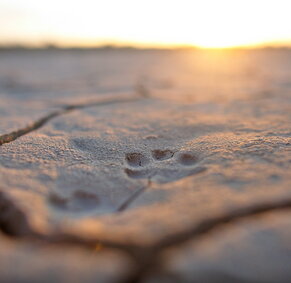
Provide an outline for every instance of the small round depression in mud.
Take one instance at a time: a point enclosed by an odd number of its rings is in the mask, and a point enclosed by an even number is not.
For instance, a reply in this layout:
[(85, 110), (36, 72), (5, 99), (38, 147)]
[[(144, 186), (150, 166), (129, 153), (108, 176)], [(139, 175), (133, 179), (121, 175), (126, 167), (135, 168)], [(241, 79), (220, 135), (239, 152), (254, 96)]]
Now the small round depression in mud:
[(179, 157), (178, 158), (179, 163), (183, 165), (188, 166), (194, 165), (198, 161), (198, 157), (193, 154), (193, 153), (186, 152), (184, 153), (180, 153)]
[(141, 167), (147, 165), (149, 163), (149, 159), (141, 153), (127, 153), (125, 157), (126, 160), (128, 164), (129, 165), (133, 167)]
[(86, 211), (94, 209), (95, 209), (97, 205), (98, 207), (99, 201), (98, 197), (94, 194), (87, 192), (80, 191), (76, 191), (70, 196), (66, 198), (59, 196), (56, 194), (52, 194), (49, 199), (50, 203), (56, 208), (67, 211), (76, 212), (82, 211)]
[(153, 150), (152, 153), (153, 158), (158, 161), (161, 161), (169, 159), (173, 157), (174, 153), (173, 151), (167, 149), (165, 150), (156, 149), (158, 150)]

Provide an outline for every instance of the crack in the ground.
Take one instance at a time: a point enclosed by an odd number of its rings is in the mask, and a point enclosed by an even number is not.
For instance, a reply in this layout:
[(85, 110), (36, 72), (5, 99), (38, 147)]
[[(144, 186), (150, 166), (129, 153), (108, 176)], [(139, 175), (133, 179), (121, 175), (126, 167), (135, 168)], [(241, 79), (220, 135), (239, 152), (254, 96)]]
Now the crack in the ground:
[(101, 100), (93, 101), (87, 103), (67, 105), (62, 107), (58, 110), (51, 113), (37, 120), (33, 123), (25, 127), (9, 133), (0, 136), (0, 146), (6, 143), (9, 143), (25, 135), (37, 130), (43, 126), (52, 119), (56, 117), (60, 116), (75, 110), (91, 107), (98, 106), (113, 104), (130, 102), (140, 100), (144, 96), (138, 95), (140, 96), (127, 97), (121, 98), (121, 97), (105, 99)]
[(287, 209), (291, 209), (291, 198), (274, 202), (264, 202), (242, 207), (205, 219), (182, 231), (166, 236), (150, 246), (142, 246), (133, 244), (114, 241), (109, 241), (105, 239), (97, 238), (93, 239), (83, 238), (75, 235), (67, 234), (54, 234), (48, 235), (37, 233), (30, 226), (24, 213), (2, 192), (0, 192), (0, 230), (8, 235), (18, 238), (25, 239), (28, 241), (40, 241), (44, 244), (77, 245), (92, 250), (97, 244), (102, 246), (105, 249), (115, 249), (123, 252), (127, 254), (134, 260), (136, 267), (128, 277), (120, 281), (125, 282), (141, 282), (148, 274), (153, 274), (160, 262), (160, 256), (163, 251), (169, 248), (183, 244), (189, 241), (197, 241), (202, 236), (228, 223), (233, 223), (241, 219), (255, 216), (260, 214)]
[(277, 201), (272, 201), (259, 203), (255, 203), (251, 205), (237, 208), (219, 215), (207, 218), (198, 223), (192, 227), (183, 231), (176, 233), (172, 236), (168, 236), (162, 239), (155, 244), (155, 248), (160, 249), (164, 249), (170, 247), (174, 245), (183, 243), (195, 238), (195, 239), (203, 235), (208, 233), (219, 226), (229, 223), (232, 223), (242, 218), (252, 217), (257, 215), (279, 210), (287, 209), (291, 209), (291, 199), (287, 199), (289, 198)]
[(228, 223), (233, 223), (241, 219), (251, 217), (265, 213), (287, 209), (291, 209), (291, 198), (289, 199), (282, 200), (275, 202), (267, 202), (259, 203), (235, 209), (229, 212), (202, 220), (198, 223), (180, 232), (164, 237), (150, 247), (148, 249), (146, 253), (140, 258), (139, 257), (140, 262), (137, 269), (131, 275), (131, 277), (127, 278), (127, 283), (141, 282), (148, 274), (154, 272), (161, 261), (159, 257), (165, 249), (184, 244), (189, 241), (196, 241), (204, 235)]
[(126, 210), (136, 199), (148, 189), (151, 187), (151, 180), (149, 177), (148, 182), (149, 183), (145, 186), (144, 186), (130, 195), (122, 204), (118, 207), (116, 212), (121, 212)]

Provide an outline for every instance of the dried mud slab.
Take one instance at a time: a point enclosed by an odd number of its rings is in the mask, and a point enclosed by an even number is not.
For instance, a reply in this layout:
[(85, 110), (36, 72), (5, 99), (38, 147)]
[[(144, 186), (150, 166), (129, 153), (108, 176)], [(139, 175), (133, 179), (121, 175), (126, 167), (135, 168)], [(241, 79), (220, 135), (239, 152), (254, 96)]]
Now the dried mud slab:
[[(188, 240), (197, 240), (197, 234), (188, 232), (220, 215), (226, 215), (236, 223), (236, 210), (247, 209), (248, 218), (254, 217), (251, 210), (266, 205), (267, 209), (259, 213), (264, 214), (274, 205), (278, 211), (281, 203), (291, 201), (290, 153), (291, 137), (291, 112), (289, 67), (290, 53), (266, 54), (262, 50), (261, 57), (250, 55), (253, 60), (246, 59), (246, 53), (235, 53), (234, 57), (244, 63), (239, 66), (230, 65), (231, 60), (217, 62), (217, 69), (203, 68), (187, 63), (189, 58), (186, 54), (164, 60), (158, 69), (147, 67), (155, 80), (145, 80), (150, 87), (149, 98), (121, 103), (107, 103), (90, 107), (67, 107), (65, 113), (57, 115), (36, 129), (0, 147), (0, 219), (1, 229), (9, 234), (56, 241), (60, 237), (65, 241), (73, 241), (86, 247), (98, 243), (132, 253), (135, 258), (155, 259), (165, 249), (183, 243), (179, 238), (167, 245), (168, 241), (185, 232)], [(164, 88), (159, 83), (162, 75), (174, 77), (178, 84), (170, 89)], [(128, 67), (122, 74), (127, 85), (132, 70)], [(263, 69), (260, 59), (273, 66), (272, 72)], [(84, 93), (71, 95), (82, 106)], [(136, 277), (146, 274), (151, 270), (136, 270)], [(158, 248), (149, 256), (144, 249)], [(59, 97), (65, 100), (69, 97), (60, 92)], [(180, 62), (175, 69), (171, 64), (176, 60)], [(215, 83), (209, 83), (208, 70)], [(277, 62), (276, 56), (289, 59)], [(220, 249), (217, 256), (223, 256), (224, 250)]]
[[(268, 112), (269, 105), (262, 100), (261, 107), (265, 107), (264, 119), (256, 119), (256, 112), (246, 117), (244, 112), (250, 105), (241, 105), (241, 111), (231, 112), (219, 109), (201, 109), (198, 104), (177, 104), (152, 98), (147, 100), (127, 103), (121, 107), (117, 104), (78, 110), (56, 118), (39, 130), (1, 147), (1, 191), (23, 212), (32, 230), (46, 234), (55, 233), (72, 233), (77, 236), (88, 240), (101, 239), (136, 244), (149, 244), (212, 215), (239, 206), (286, 198), (290, 197), (290, 154), (289, 126), (285, 122), (290, 112), (283, 112), (273, 104), (273, 112)], [(155, 139), (147, 138), (156, 135)]]

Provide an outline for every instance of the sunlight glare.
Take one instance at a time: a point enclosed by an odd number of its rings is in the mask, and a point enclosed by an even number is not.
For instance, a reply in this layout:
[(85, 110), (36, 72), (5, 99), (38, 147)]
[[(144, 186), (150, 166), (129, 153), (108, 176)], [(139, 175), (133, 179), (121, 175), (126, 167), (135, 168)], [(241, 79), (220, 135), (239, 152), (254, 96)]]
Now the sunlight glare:
[(82, 0), (84, 1), (54, 0), (47, 2), (36, 0), (2, 0), (0, 4), (0, 43), (4, 41), (34, 43), (52, 42), (63, 46), (72, 45), (88, 46), (106, 43), (148, 45), (154, 46), (177, 45), (192, 45), (202, 47), (226, 47), (256, 45), (271, 42), (289, 42), (291, 38), (291, 18), (289, 14), (291, 4), (290, 0), (246, 0), (242, 1), (224, 0), (151, 0), (143, 1), (130, 0), (116, 1), (110, 0), (104, 1)]

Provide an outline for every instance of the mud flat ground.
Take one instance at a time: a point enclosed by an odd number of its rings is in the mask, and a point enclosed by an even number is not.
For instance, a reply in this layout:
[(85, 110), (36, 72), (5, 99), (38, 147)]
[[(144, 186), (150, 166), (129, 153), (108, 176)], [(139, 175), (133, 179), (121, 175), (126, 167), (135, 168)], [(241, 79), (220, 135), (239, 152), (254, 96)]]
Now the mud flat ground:
[(212, 51), (192, 50), (160, 51), (150, 50), (116, 50), (66, 51), (62, 50), (22, 51), (0, 51), (0, 282), (239, 282), (290, 282), (291, 268), (291, 51), (286, 49), (265, 49), (261, 50)]

